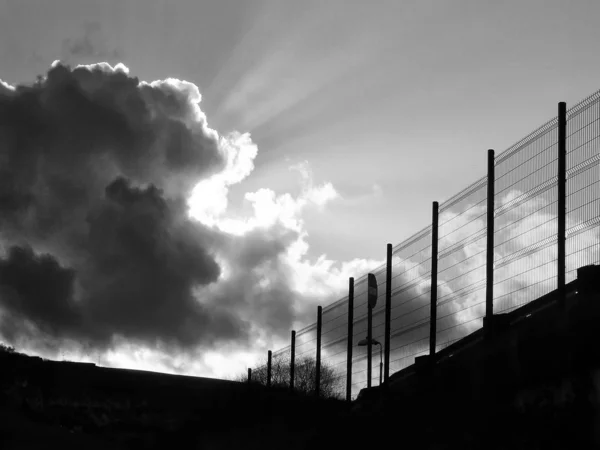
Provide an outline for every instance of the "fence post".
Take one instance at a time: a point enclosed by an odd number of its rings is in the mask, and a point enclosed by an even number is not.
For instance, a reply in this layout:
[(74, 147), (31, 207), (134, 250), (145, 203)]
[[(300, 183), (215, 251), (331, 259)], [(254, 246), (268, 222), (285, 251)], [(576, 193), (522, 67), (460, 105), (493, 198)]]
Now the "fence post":
[(248, 368), (248, 383), (249, 385), (252, 381), (252, 369), (250, 368)]
[(295, 373), (295, 345), (296, 331), (292, 330), (291, 335), (291, 346), (290, 369), (290, 390), (294, 391)]
[(430, 349), (429, 353), (432, 358), (434, 357), (436, 350), (436, 335), (437, 331), (436, 327), (437, 317), (437, 282), (438, 250), (438, 219), (439, 205), (437, 201), (434, 201), (432, 211), (432, 243), (431, 266), (431, 288), (430, 292), (431, 296), (430, 311)]
[(493, 295), (494, 273), (494, 224), (495, 192), (495, 161), (494, 150), (488, 149), (488, 156), (487, 194), (487, 238), (486, 261), (486, 318), (488, 322), (492, 320), (493, 312)]
[(322, 307), (318, 305), (317, 330), (317, 337), (316, 360), (315, 388), (315, 394), (318, 398), (320, 395), (321, 368), (321, 342), (322, 320)]
[(270, 387), (271, 385), (271, 381), (272, 361), (272, 352), (270, 349), (268, 352), (267, 372), (267, 387)]
[(347, 360), (347, 369), (346, 392), (346, 399), (349, 403), (351, 400), (352, 376), (353, 338), (353, 320), (354, 298), (354, 278), (350, 276), (349, 281), (348, 308), (348, 315)]
[(389, 378), (390, 366), (390, 345), (391, 323), (391, 296), (392, 274), (392, 255), (393, 247), (391, 243), (387, 243), (387, 250), (386, 273), (386, 293), (385, 316), (385, 327), (384, 350), (384, 381), (386, 384)]
[(368, 314), (367, 319), (367, 379), (367, 388), (371, 388), (372, 382), (372, 311), (373, 309), (367, 301)]
[(558, 230), (557, 237), (558, 243), (557, 256), (557, 287), (559, 291), (559, 301), (564, 304), (565, 296), (566, 253), (566, 150), (566, 103), (561, 101), (558, 105), (558, 206)]

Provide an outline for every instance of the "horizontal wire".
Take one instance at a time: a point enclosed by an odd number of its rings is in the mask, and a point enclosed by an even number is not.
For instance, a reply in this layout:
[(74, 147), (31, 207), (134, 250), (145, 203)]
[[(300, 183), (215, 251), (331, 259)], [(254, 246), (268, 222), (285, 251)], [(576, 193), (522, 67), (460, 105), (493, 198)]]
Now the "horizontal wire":
[[(481, 214), (477, 216), (476, 216), (467, 222), (449, 232), (442, 236), (438, 236), (439, 240), (443, 239), (451, 234), (456, 232), (469, 225), (475, 222), (480, 218), (486, 215), (488, 213), (486, 212), (485, 212)], [(483, 200), (483, 201), (478, 203), (481, 203), (486, 201), (486, 199)]]
[[(458, 218), (467, 213), (472, 209), (478, 206), (482, 203), (486, 201), (485, 197), (484, 199), (478, 201), (472, 204), (467, 208), (461, 211), (460, 213), (456, 214), (449, 219), (445, 221), (441, 222), (438, 223), (438, 227), (441, 227), (449, 223), (455, 219)], [(485, 185), (481, 187), (477, 190), (483, 189), (486, 187)], [(474, 192), (469, 195), (473, 195), (473, 193), (478, 191), (474, 191)], [(470, 197), (466, 197), (465, 199), (469, 198)]]
[(462, 326), (473, 321), (478, 320), (485, 316), (485, 314), (482, 315), (464, 322), (457, 324), (451, 326), (443, 329), (439, 330), (436, 331), (436, 334), (445, 331)]
[(443, 319), (459, 313), (466, 310), (485, 303), (485, 300), (481, 301), (472, 305), (465, 307), (459, 310), (452, 313), (449, 313), (447, 314), (436, 318), (436, 321), (439, 321)]

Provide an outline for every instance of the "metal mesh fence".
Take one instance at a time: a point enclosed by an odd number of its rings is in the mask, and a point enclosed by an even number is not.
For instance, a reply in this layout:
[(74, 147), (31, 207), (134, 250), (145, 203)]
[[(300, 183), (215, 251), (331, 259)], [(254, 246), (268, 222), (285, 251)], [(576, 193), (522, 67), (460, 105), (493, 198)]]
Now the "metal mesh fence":
[[(558, 126), (554, 118), (497, 156), (495, 162), (494, 235), (494, 312), (499, 313), (511, 311), (555, 289), (557, 285), (557, 182)], [(480, 328), (485, 314), (487, 177), (483, 177), (439, 206), (437, 348), (441, 349)], [(574, 280), (577, 267), (600, 262), (600, 90), (567, 111), (567, 158), (566, 283)], [(415, 357), (429, 352), (431, 252), (431, 225), (394, 248), (392, 262), (390, 361), (390, 374), (414, 363)], [(323, 364), (335, 371), (341, 391), (345, 392), (347, 346), (348, 302), (346, 297), (323, 309), (322, 347)], [(352, 397), (367, 385), (367, 367), (366, 348), (357, 345), (367, 334), (367, 275), (355, 281), (352, 381)], [(379, 299), (373, 313), (373, 338), (384, 344), (385, 302), (386, 279), (384, 265), (374, 270), (379, 286)], [(298, 332), (296, 355), (316, 355), (316, 324)], [(379, 384), (379, 346), (373, 346), (372, 385)]]
[(566, 258), (566, 282), (576, 279), (576, 269), (584, 265), (596, 263), (600, 260), (600, 238), (599, 234), (600, 210), (600, 94), (596, 93), (570, 110), (567, 116), (567, 195), (566, 203), (567, 211)]

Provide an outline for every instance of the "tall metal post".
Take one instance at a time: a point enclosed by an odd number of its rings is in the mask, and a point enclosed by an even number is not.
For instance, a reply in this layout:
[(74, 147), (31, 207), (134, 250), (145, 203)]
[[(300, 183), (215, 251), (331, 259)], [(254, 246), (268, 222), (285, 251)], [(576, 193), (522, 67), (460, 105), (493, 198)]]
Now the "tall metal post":
[(267, 387), (270, 387), (271, 385), (272, 365), (272, 352), (270, 349), (268, 352), (267, 372)]
[(292, 330), (291, 335), (291, 344), (290, 353), (291, 351), (290, 360), (290, 390), (294, 391), (295, 375), (295, 347), (296, 331)]
[(386, 292), (385, 315), (385, 319), (384, 358), (385, 361), (384, 366), (385, 370), (384, 375), (384, 379), (387, 384), (389, 378), (390, 366), (390, 345), (391, 323), (391, 297), (392, 275), (392, 252), (393, 248), (392, 244), (388, 243), (387, 248), (386, 275)]
[(250, 368), (248, 368), (248, 383), (250, 384), (252, 380), (252, 369)]
[(354, 298), (354, 278), (350, 276), (349, 281), (348, 308), (348, 322), (347, 365), (346, 395), (346, 399), (349, 403), (351, 400), (352, 378), (352, 368), (353, 346), (353, 320)]
[(367, 347), (367, 388), (370, 388), (372, 383), (372, 312), (372, 308), (369, 303), (367, 303), (368, 313), (368, 327), (367, 338), (368, 342)]
[(433, 202), (432, 215), (432, 242), (431, 265), (431, 284), (430, 323), (430, 349), (429, 353), (432, 358), (435, 354), (436, 348), (436, 335), (437, 331), (436, 327), (437, 317), (437, 292), (438, 242), (438, 216), (439, 206), (438, 202)]
[(558, 105), (558, 213), (558, 229), (557, 238), (558, 242), (557, 257), (557, 285), (560, 295), (560, 301), (564, 303), (565, 297), (566, 252), (565, 246), (566, 244), (566, 150), (566, 103), (561, 101)]
[(494, 282), (494, 235), (495, 181), (495, 161), (494, 150), (488, 149), (488, 165), (487, 188), (487, 238), (486, 261), (486, 317), (488, 321), (492, 321), (493, 311), (493, 300), (494, 296), (493, 292)]
[(320, 395), (321, 367), (321, 343), (322, 321), (322, 307), (318, 305), (317, 330), (317, 337), (316, 360), (316, 364), (315, 387), (315, 394), (318, 398)]
[(384, 365), (382, 359), (382, 352), (381, 343), (380, 345), (380, 358), (379, 377), (379, 386), (383, 385), (382, 384), (382, 380), (383, 366)]
[(372, 312), (377, 303), (378, 297), (378, 283), (375, 274), (369, 273), (367, 276), (367, 298), (368, 318), (367, 345), (368, 355), (367, 360), (368, 364), (367, 371), (367, 387), (370, 388), (372, 383), (372, 347), (373, 343), (372, 328)]

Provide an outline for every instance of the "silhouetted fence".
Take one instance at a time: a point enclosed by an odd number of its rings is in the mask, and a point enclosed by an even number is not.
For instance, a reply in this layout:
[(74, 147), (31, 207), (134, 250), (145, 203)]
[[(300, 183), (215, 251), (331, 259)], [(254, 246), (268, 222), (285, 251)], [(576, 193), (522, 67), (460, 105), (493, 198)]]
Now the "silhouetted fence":
[[(484, 176), (440, 205), (437, 232), (437, 288), (435, 306), (435, 326), (431, 327), (432, 225), (428, 226), (408, 239), (392, 248), (390, 262), (371, 271), (377, 276), (379, 297), (373, 313), (373, 338), (383, 345), (373, 347), (372, 383), (377, 385), (379, 378), (379, 352), (386, 344), (390, 354), (386, 356), (385, 376), (414, 363), (416, 356), (429, 354), (431, 343), (437, 351), (482, 327), (484, 315), (511, 311), (575, 279), (577, 267), (600, 262), (600, 90), (568, 110), (559, 103), (559, 116), (551, 120), (494, 158), (493, 150), (488, 152), (488, 172), (493, 183), (488, 186), (488, 176)], [(321, 337), (317, 336), (317, 323), (295, 332), (295, 360), (316, 356), (318, 339), (323, 363), (335, 371), (338, 387), (343, 392), (350, 380), (352, 398), (367, 384), (366, 347), (357, 344), (367, 336), (367, 274), (354, 281), (352, 321), (348, 320), (349, 298), (345, 297), (323, 308)], [(273, 353), (273, 358), (290, 359), (290, 346)], [(493, 196), (493, 213), (489, 212), (488, 195)], [(430, 329), (435, 330), (435, 339), (430, 341)], [(390, 299), (386, 315), (386, 290)], [(387, 290), (386, 277), (391, 279), (391, 288)], [(488, 224), (493, 231), (488, 240)], [(491, 269), (486, 261), (494, 261)], [(562, 151), (564, 162), (559, 161)]]

